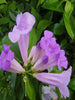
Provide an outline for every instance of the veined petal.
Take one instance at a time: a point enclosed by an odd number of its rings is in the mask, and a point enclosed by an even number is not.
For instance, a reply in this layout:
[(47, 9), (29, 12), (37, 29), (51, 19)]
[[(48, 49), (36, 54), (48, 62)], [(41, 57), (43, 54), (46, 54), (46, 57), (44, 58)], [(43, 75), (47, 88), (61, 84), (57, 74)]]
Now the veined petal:
[(28, 59), (29, 61), (31, 57), (32, 58), (34, 55), (35, 49), (36, 51), (36, 46), (33, 46), (29, 55)]
[(45, 55), (45, 51), (40, 47), (40, 42), (39, 42), (36, 47), (34, 53), (32, 61), (32, 63), (36, 63), (41, 57)]
[(14, 59), (11, 61), (11, 65), (9, 69), (7, 70), (10, 72), (18, 73), (22, 73), (25, 72), (25, 71), (19, 63)]
[(71, 75), (72, 69), (72, 67), (71, 67), (66, 71), (64, 71), (60, 74), (46, 73), (42, 73), (34, 74), (35, 77), (42, 82), (50, 85), (53, 85), (59, 88), (60, 91), (62, 96), (66, 97), (64, 98), (69, 97), (69, 92), (67, 86), (69, 83)]
[[(48, 64), (48, 56), (44, 55), (43, 57), (36, 62), (32, 68), (32, 70), (41, 70), (42, 69), (43, 71), (43, 67), (46, 66), (47, 62)], [(41, 69), (41, 67), (42, 67), (42, 68)]]
[(22, 35), (21, 34), (20, 38), (18, 42), (21, 54), (23, 60), (26, 66), (27, 62), (27, 58), (28, 50), (29, 38), (29, 32), (28, 34)]
[(32, 70), (43, 70), (51, 68), (57, 65), (57, 58), (55, 56), (51, 57), (51, 58), (46, 55), (43, 56), (39, 59), (38, 60), (34, 65), (32, 68)]

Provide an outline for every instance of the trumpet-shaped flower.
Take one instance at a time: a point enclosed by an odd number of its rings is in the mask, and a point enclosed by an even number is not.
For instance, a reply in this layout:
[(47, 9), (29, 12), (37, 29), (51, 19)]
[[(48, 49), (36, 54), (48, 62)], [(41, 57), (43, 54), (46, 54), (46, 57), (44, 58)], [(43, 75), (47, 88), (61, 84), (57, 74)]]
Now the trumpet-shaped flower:
[(20, 64), (14, 59), (14, 54), (10, 49), (9, 51), (10, 46), (4, 45), (4, 52), (3, 50), (0, 56), (0, 68), (1, 68), (5, 71), (14, 72), (15, 73), (19, 73), (24, 72), (24, 70)]
[(29, 37), (29, 33), (31, 30), (35, 22), (35, 17), (29, 13), (27, 12), (26, 12), (23, 14), (21, 13), (17, 15), (16, 22), (17, 25), (15, 25), (12, 32), (9, 32), (8, 37), (9, 35), (9, 38), (13, 43), (18, 42), (21, 54), (23, 60), (26, 65), (27, 63), (27, 57), (28, 49)]
[(72, 69), (72, 67), (70, 67), (67, 71), (63, 71), (63, 72), (59, 74), (53, 73), (45, 73), (45, 72), (34, 74), (34, 78), (35, 77), (40, 81), (44, 83), (58, 87), (61, 93), (61, 97), (65, 96), (63, 97), (66, 97), (64, 98), (69, 97), (69, 91), (67, 86), (69, 83), (71, 75)]
[[(37, 70), (42, 70), (47, 69), (53, 67), (57, 65), (60, 71), (62, 66), (63, 67), (66, 69), (68, 64), (67, 59), (65, 56), (65, 51), (60, 49), (60, 48), (59, 44), (56, 43), (56, 39), (52, 37), (53, 35), (53, 33), (49, 31), (46, 30), (44, 33), (44, 38), (43, 36), (39, 42), (39, 46), (38, 47), (41, 49), (37, 49), (37, 46), (36, 48), (34, 51), (33, 60), (35, 63), (35, 64), (32, 69)], [(36, 63), (34, 57), (35, 59), (35, 55), (37, 59), (39, 56), (39, 58)], [(44, 64), (44, 63), (47, 59), (47, 63)], [(46, 57), (45, 59), (43, 58)]]

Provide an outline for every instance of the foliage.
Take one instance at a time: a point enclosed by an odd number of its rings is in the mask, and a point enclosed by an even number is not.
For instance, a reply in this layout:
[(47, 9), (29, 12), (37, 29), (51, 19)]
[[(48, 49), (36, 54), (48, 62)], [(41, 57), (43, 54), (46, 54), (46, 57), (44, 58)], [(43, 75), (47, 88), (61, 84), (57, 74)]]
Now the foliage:
[[(15, 52), (15, 57), (18, 61), (21, 60), (22, 60), (21, 57), (20, 52), (16, 52), (19, 51), (19, 48), (17, 44), (12, 44), (8, 38), (8, 32), (11, 31), (16, 22), (15, 23), (16, 17), (16, 15), (21, 12), (25, 12), (27, 11), (31, 13), (35, 16), (36, 20), (34, 27), (30, 33), (30, 40), (29, 38), (30, 43), (29, 46), (30, 44), (29, 52), (34, 44), (35, 46), (36, 44), (40, 39), (43, 35), (43, 33), (45, 29), (49, 30), (53, 32), (55, 37), (56, 37), (57, 41), (61, 46), (61, 48), (65, 50), (67, 58), (68, 58), (69, 66), (71, 65), (73, 66), (73, 70), (71, 80), (69, 86), (70, 93), (70, 97), (66, 99), (67, 100), (74, 100), (75, 98), (74, 94), (75, 90), (75, 10), (75, 0), (0, 0), (0, 52), (1, 52), (3, 48), (3, 44), (8, 44), (12, 45), (11, 50)], [(12, 100), (41, 100), (41, 83), (31, 77), (30, 79), (28, 76), (27, 86), (26, 88), (25, 85), (23, 81), (23, 77), (17, 74), (10, 73), (8, 72), (3, 72), (1, 69), (0, 72), (0, 100), (10, 100), (12, 97)], [(60, 97), (60, 93), (58, 89), (57, 90), (57, 91), (59, 98), (58, 100), (65, 100), (64, 98), (62, 99)], [(25, 91), (27, 91), (28, 98), (26, 97), (25, 96)], [(54, 72), (58, 73), (58, 70), (54, 68)], [(33, 96), (34, 98), (31, 97)]]

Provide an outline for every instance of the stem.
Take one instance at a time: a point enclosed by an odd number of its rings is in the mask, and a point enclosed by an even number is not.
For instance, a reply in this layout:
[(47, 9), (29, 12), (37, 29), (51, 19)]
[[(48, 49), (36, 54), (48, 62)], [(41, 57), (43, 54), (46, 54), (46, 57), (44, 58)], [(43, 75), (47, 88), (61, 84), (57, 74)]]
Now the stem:
[(27, 73), (31, 72), (31, 69), (27, 71), (25, 69), (26, 74)]

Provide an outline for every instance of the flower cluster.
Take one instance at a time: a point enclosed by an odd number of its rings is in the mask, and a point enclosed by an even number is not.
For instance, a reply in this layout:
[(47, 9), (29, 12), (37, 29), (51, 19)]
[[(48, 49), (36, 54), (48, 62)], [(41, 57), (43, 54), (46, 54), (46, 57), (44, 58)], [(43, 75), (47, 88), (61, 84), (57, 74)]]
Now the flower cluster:
[[(61, 67), (65, 67), (63, 68), (67, 69), (68, 63), (67, 58), (65, 56), (65, 51), (61, 49), (59, 45), (56, 41), (57, 40), (53, 37), (53, 33), (47, 30), (44, 31), (44, 37), (42, 37), (40, 41), (37, 44), (37, 46), (33, 46), (28, 58), (28, 50), (29, 38), (29, 34), (32, 29), (34, 24), (35, 24), (35, 17), (31, 14), (27, 12), (24, 13), (22, 14), (23, 13), (18, 14), (16, 18), (16, 24), (13, 29), (13, 31), (8, 33), (8, 36), (9, 38), (13, 43), (18, 42), (18, 43), (20, 50), (21, 54), (24, 64), (24, 68), (18, 63), (14, 57), (14, 53), (10, 50), (9, 51), (10, 46), (4, 45), (4, 52), (3, 50), (0, 56), (0, 68), (1, 68), (6, 71), (17, 73), (25, 73), (25, 67), (27, 67), (29, 62), (30, 64), (31, 62), (31, 67), (30, 69), (32, 73), (33, 71), (32, 76), (34, 77), (40, 81), (44, 83), (58, 87), (61, 93), (61, 97), (69, 97), (69, 91), (67, 86), (69, 83), (71, 75), (72, 69), (72, 67), (70, 67), (67, 71), (63, 71), (63, 72), (59, 74), (55, 73), (53, 73), (41, 72), (47, 69), (51, 68), (57, 65), (59, 70), (63, 70), (62, 69)], [(39, 74), (39, 70), (41, 71)]]

